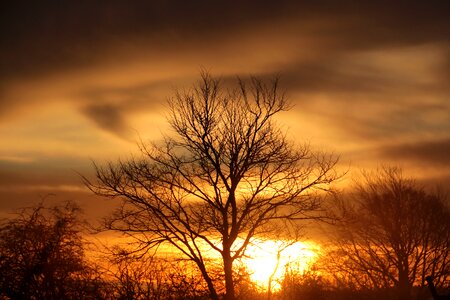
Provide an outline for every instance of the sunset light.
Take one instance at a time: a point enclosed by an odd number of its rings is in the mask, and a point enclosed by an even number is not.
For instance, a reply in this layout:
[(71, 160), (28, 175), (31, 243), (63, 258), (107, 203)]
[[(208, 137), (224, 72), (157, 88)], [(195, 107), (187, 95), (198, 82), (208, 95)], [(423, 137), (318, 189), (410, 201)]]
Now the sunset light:
[[(320, 249), (318, 245), (310, 242), (296, 242), (290, 245), (286, 245), (286, 243), (282, 241), (270, 241), (257, 242), (257, 246), (250, 246), (247, 252), (248, 258), (243, 258), (243, 263), (247, 265), (251, 274), (251, 279), (257, 283), (260, 288), (264, 290), (267, 289), (268, 281), (272, 278), (272, 289), (276, 290), (280, 288), (279, 283), (285, 272), (286, 267), (288, 267), (290, 263), (295, 263), (297, 269), (300, 273), (307, 270), (314, 262)], [(279, 261), (278, 258), (278, 252), (279, 254)]]
[(0, 299), (199, 300), (422, 300), (450, 298), (450, 0), (367, 1), (347, 0), (209, 1), (155, 1), (91, 0), (87, 1), (3, 1), (0, 15)]

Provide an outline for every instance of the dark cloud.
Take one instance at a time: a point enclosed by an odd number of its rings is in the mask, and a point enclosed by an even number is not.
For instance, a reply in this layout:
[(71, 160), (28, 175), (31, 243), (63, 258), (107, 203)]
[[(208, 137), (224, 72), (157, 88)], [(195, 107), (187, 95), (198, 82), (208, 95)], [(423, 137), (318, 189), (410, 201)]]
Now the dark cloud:
[(85, 215), (90, 221), (99, 220), (110, 212), (115, 207), (115, 203), (106, 200), (93, 194), (84, 184), (80, 174), (89, 178), (95, 178), (92, 162), (84, 157), (72, 157), (62, 156), (56, 157), (53, 155), (50, 157), (36, 156), (32, 159), (21, 159), (0, 157), (0, 218), (8, 217), (17, 209), (32, 205), (45, 199), (45, 203), (61, 203), (68, 200), (76, 202), (84, 209)]
[[(15, 159), (0, 157), (0, 186), (31, 184), (43, 185), (52, 182), (56, 184), (61, 184), (72, 185), (81, 183), (81, 179), (77, 172), (86, 172), (91, 169), (92, 164), (89, 160), (71, 157), (36, 157), (36, 159)], [(52, 180), (48, 181), (51, 176)]]
[(159, 103), (163, 102), (166, 97), (170, 96), (169, 93), (173, 92), (174, 88), (173, 83), (178, 79), (174, 77), (170, 80), (161, 80), (138, 84), (132, 84), (124, 87), (110, 86), (95, 87), (86, 89), (80, 92), (78, 96), (86, 103), (94, 105), (99, 103), (112, 102), (119, 109), (124, 112), (140, 111), (144, 109), (148, 110), (154, 108)]
[(133, 131), (127, 121), (128, 116), (136, 112), (149, 111), (157, 109), (161, 103), (164, 103), (166, 99), (173, 92), (172, 81), (157, 81), (148, 83), (134, 85), (123, 87), (102, 87), (90, 88), (81, 92), (79, 95), (85, 104), (80, 110), (83, 114), (94, 122), (94, 124), (104, 130), (112, 132), (122, 138), (129, 139)]
[[(391, 93), (398, 94), (413, 93), (426, 90), (428, 94), (433, 93), (448, 94), (450, 90), (449, 72), (450, 58), (447, 46), (443, 45), (425, 45), (408, 47), (399, 49), (393, 48), (388, 48), (381, 51), (357, 52), (339, 51), (326, 55), (327, 49), (320, 50), (322, 55), (306, 59), (299, 56), (297, 61), (294, 60), (268, 73), (258, 74), (264, 78), (269, 78), (275, 75), (281, 77), (283, 86), (289, 91), (305, 93), (317, 93), (334, 95), (338, 94), (356, 94), (360, 93), (369, 94)], [(425, 71), (430, 74), (416, 73), (414, 69), (409, 74), (405, 71), (401, 74), (392, 74), (392, 68), (397, 68), (397, 72), (403, 68), (407, 69), (413, 61), (406, 62), (405, 57), (409, 57), (417, 64), (425, 64), (420, 71)], [(404, 65), (396, 66), (395, 63)], [(428, 76), (434, 78), (424, 78)]]
[(41, 187), (25, 186), (17, 186), (13, 188), (5, 190), (0, 187), (0, 200), (0, 219), (11, 217), (19, 210), (25, 207), (33, 206), (43, 201), (47, 205), (59, 204), (71, 201), (77, 203), (81, 208), (83, 212), (83, 218), (86, 218), (91, 224), (95, 225), (112, 212), (116, 206), (116, 203), (95, 195), (86, 188), (86, 190), (70, 190), (49, 186), (44, 189)]
[(415, 143), (407, 143), (380, 149), (381, 155), (392, 160), (403, 161), (412, 161), (415, 165), (426, 166), (437, 166), (441, 167), (446, 165), (447, 169), (450, 165), (450, 137), (445, 139), (429, 141), (419, 141)]
[[(91, 65), (104, 55), (112, 45), (144, 47), (161, 51), (176, 48), (182, 52), (185, 45), (200, 43), (199, 51), (204, 51), (208, 43), (214, 43), (227, 36), (238, 37), (238, 33), (251, 29), (257, 34), (260, 26), (274, 27), (276, 34), (297, 36), (306, 33), (324, 41), (329, 50), (352, 49), (372, 47), (383, 47), (387, 45), (423, 43), (433, 41), (448, 41), (449, 31), (449, 1), (376, 1), (372, 2), (350, 1), (242, 1), (238, 3), (230, 1), (139, 1), (127, 2), (114, 0), (110, 1), (26, 1), (9, 1), (7, 5), (3, 5), (0, 21), (2, 45), (0, 51), (1, 77), (37, 75), (49, 71)], [(284, 22), (290, 22), (289, 31), (280, 24)]]
[[(369, 67), (365, 68), (349, 70), (349, 66), (337, 66), (339, 58), (332, 59), (328, 58), (315, 61), (292, 63), (289, 66), (281, 67), (277, 74), (281, 77), (283, 87), (287, 90), (292, 92), (311, 93), (333, 94), (346, 93), (354, 93), (367, 92), (371, 93), (384, 92), (395, 87), (398, 88), (412, 87), (412, 83), (401, 82), (401, 79), (397, 78), (395, 80), (385, 77), (376, 70)], [(273, 72), (270, 74), (263, 74), (262, 77), (268, 78), (273, 76)]]
[(165, 47), (172, 48), (179, 42), (188, 44), (191, 38), (202, 39), (215, 36), (236, 26), (244, 28), (246, 23), (253, 22), (255, 17), (264, 19), (264, 15), (280, 10), (283, 6), (262, 4), (257, 5), (241, 4), (237, 7), (233, 4), (224, 3), (212, 5), (210, 1), (134, 1), (133, 4), (112, 0), (114, 1), (80, 1), (63, 3), (59, 1), (27, 2), (11, 2), (2, 9), (1, 24), (2, 31), (1, 68), (3, 75), (16, 75), (20, 76), (71, 67), (72, 68), (93, 64), (106, 53), (111, 45), (121, 45), (125, 47), (129, 44), (142, 46), (142, 42), (149, 47), (164, 50)]
[(331, 124), (343, 134), (343, 135), (353, 139), (377, 141), (407, 138), (413, 136), (423, 136), (431, 133), (436, 136), (442, 136), (450, 131), (450, 122), (448, 115), (450, 108), (448, 105), (427, 105), (424, 103), (413, 104), (400, 101), (391, 101), (382, 99), (379, 103), (375, 103), (370, 106), (370, 102), (354, 103), (350, 100), (346, 101), (342, 100), (340, 105), (335, 105), (333, 110), (321, 111), (314, 110), (314, 113), (321, 115), (329, 120), (333, 120)]
[(131, 129), (128, 124), (124, 115), (124, 112), (122, 111), (120, 106), (109, 104), (93, 104), (82, 109), (82, 112), (90, 119), (99, 127), (105, 130), (113, 133), (117, 135), (122, 138), (129, 139), (130, 137)]
[[(377, 92), (400, 87), (423, 88), (415, 83), (392, 80), (363, 66), (365, 71), (349, 73), (337, 65), (341, 54), (359, 50), (381, 49), (427, 43), (437, 43), (447, 48), (449, 32), (449, 1), (377, 1), (371, 2), (351, 1), (243, 1), (236, 3), (229, 1), (134, 1), (130, 3), (117, 0), (107, 1), (34, 1), (28, 2), (10, 1), (2, 6), (0, 20), (1, 35), (0, 50), (0, 114), (4, 115), (22, 105), (46, 100), (28, 96), (25, 100), (12, 93), (4, 93), (12, 83), (29, 78), (42, 78), (52, 74), (57, 77), (65, 72), (86, 68), (94, 69), (99, 64), (119, 65), (126, 64), (131, 59), (148, 55), (159, 60), (162, 56), (166, 61), (176, 60), (181, 57), (188, 61), (195, 54), (194, 65), (203, 65), (202, 58), (209, 57), (210, 61), (229, 61), (230, 67), (241, 55), (237, 47), (216, 57), (214, 53), (228, 45), (245, 44), (248, 37), (259, 37), (259, 43), (248, 45), (245, 53), (266, 53), (264, 57), (270, 60), (270, 47), (294, 52), (298, 49), (298, 61), (288, 61), (284, 64), (266, 68), (269, 72), (276, 71), (282, 75), (284, 84), (291, 90), (331, 92), (362, 91)], [(112, 114), (115, 105), (102, 102), (103, 110)], [(95, 116), (99, 108), (88, 109), (87, 116)], [(108, 122), (98, 121), (104, 128), (117, 129), (116, 125), (106, 126)], [(302, 57), (304, 49), (315, 54), (306, 59)], [(117, 124), (123, 125), (124, 121), (116, 114)], [(279, 37), (287, 37), (285, 43), (279, 43)], [(150, 74), (151, 64), (155, 59), (147, 61)], [(441, 71), (448, 75), (448, 70), (444, 66)], [(178, 76), (175, 65), (173, 75)]]

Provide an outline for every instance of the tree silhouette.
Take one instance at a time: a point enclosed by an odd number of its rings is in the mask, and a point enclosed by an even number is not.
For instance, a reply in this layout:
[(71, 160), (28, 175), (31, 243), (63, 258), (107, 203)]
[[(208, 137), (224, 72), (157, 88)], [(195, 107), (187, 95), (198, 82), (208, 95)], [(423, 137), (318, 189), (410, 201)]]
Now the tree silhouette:
[(388, 290), (395, 288), (394, 299), (411, 299), (413, 285), (423, 287), (427, 276), (431, 276), (435, 279), (437, 286), (448, 285), (448, 279), (450, 275), (450, 210), (442, 195), (427, 192), (418, 186), (413, 180), (404, 178), (400, 169), (387, 167), (375, 174), (366, 174), (364, 181), (358, 184), (355, 191), (348, 199), (344, 199), (339, 210), (341, 219), (338, 223), (337, 240), (338, 249), (330, 261), (335, 268), (334, 274), (341, 280), (347, 280), (347, 285), (353, 284), (357, 287), (367, 287)]
[(433, 280), (434, 279), (430, 276), (428, 276), (424, 279), (426, 279), (431, 295), (432, 293), (433, 300), (450, 300), (450, 294), (446, 295), (439, 295), (436, 290)]
[(64, 205), (47, 208), (40, 204), (36, 206), (24, 209), (19, 214), (17, 218), (3, 221), (0, 227), (0, 295), (15, 299), (67, 299), (94, 298), (100, 295), (100, 281), (97, 274), (93, 268), (88, 267), (84, 259), (83, 243), (79, 230), (80, 223), (78, 219), (79, 207), (69, 202)]
[(267, 237), (284, 220), (286, 226), (297, 220), (318, 217), (317, 211), (320, 207), (316, 191), (329, 189), (329, 184), (337, 178), (334, 169), (337, 160), (330, 156), (312, 152), (308, 145), (297, 146), (288, 140), (285, 133), (276, 125), (275, 116), (289, 108), (284, 94), (280, 93), (277, 80), (266, 83), (254, 78), (247, 82), (239, 80), (236, 89), (223, 89), (219, 81), (203, 72), (201, 81), (190, 90), (179, 92), (169, 101), (170, 114), (168, 119), (174, 134), (166, 136), (162, 145), (140, 143), (141, 157), (102, 166), (95, 165), (96, 181), (86, 180), (86, 184), (98, 195), (122, 198), (122, 205), (105, 224), (107, 228), (125, 233), (139, 241), (137, 250), (146, 251), (163, 243), (169, 244), (196, 264), (208, 286), (212, 299), (220, 299), (208, 266), (209, 253), (218, 253), (222, 261), (225, 280), (225, 299), (234, 299), (233, 263), (243, 255), (254, 237), (261, 236)]

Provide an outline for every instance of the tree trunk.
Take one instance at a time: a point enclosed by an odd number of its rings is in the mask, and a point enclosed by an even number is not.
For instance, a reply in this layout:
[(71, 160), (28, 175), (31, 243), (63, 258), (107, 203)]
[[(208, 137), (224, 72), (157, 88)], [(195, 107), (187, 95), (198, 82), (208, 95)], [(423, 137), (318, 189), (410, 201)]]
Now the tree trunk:
[(225, 287), (226, 289), (225, 300), (235, 300), (234, 286), (233, 275), (233, 261), (231, 257), (229, 249), (223, 252), (224, 274), (225, 272)]
[(207, 272), (205, 266), (201, 263), (197, 262), (197, 264), (201, 272), (203, 277), (207, 284), (211, 299), (214, 300), (219, 300), (219, 297), (214, 286), (212, 281)]
[(407, 300), (411, 299), (411, 292), (412, 284), (410, 283), (408, 274), (409, 268), (407, 256), (406, 258), (400, 259), (399, 258), (399, 262), (398, 271), (399, 271), (398, 286), (399, 295), (398, 295), (400, 300)]

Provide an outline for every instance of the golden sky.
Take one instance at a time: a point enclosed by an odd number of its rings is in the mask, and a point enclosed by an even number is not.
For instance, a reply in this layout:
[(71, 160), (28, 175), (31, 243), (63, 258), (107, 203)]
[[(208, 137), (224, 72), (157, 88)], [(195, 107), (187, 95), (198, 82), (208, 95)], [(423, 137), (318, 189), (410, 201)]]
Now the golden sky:
[(157, 140), (168, 128), (165, 122), (165, 102), (177, 89), (188, 88), (199, 78), (199, 71), (205, 68), (228, 84), (237, 76), (257, 75), (263, 78), (279, 75), (294, 108), (282, 116), (278, 122), (298, 141), (310, 142), (312, 146), (339, 154), (343, 166), (355, 171), (361, 168), (373, 168), (382, 163), (399, 164), (409, 174), (428, 184), (439, 184), (448, 189), (450, 180), (450, 93), (449, 1), (359, 1), (275, 1), (268, 3), (260, 1), (38, 1), (34, 3), (12, 1), (1, 9), (0, 76), (0, 216), (11, 209), (30, 203), (49, 193), (55, 194), (54, 199), (81, 201), (90, 214), (100, 213), (104, 200), (96, 200), (83, 186), (78, 173), (90, 175), (91, 159), (101, 162), (110, 159), (125, 158), (136, 151), (135, 141), (139, 138)]

